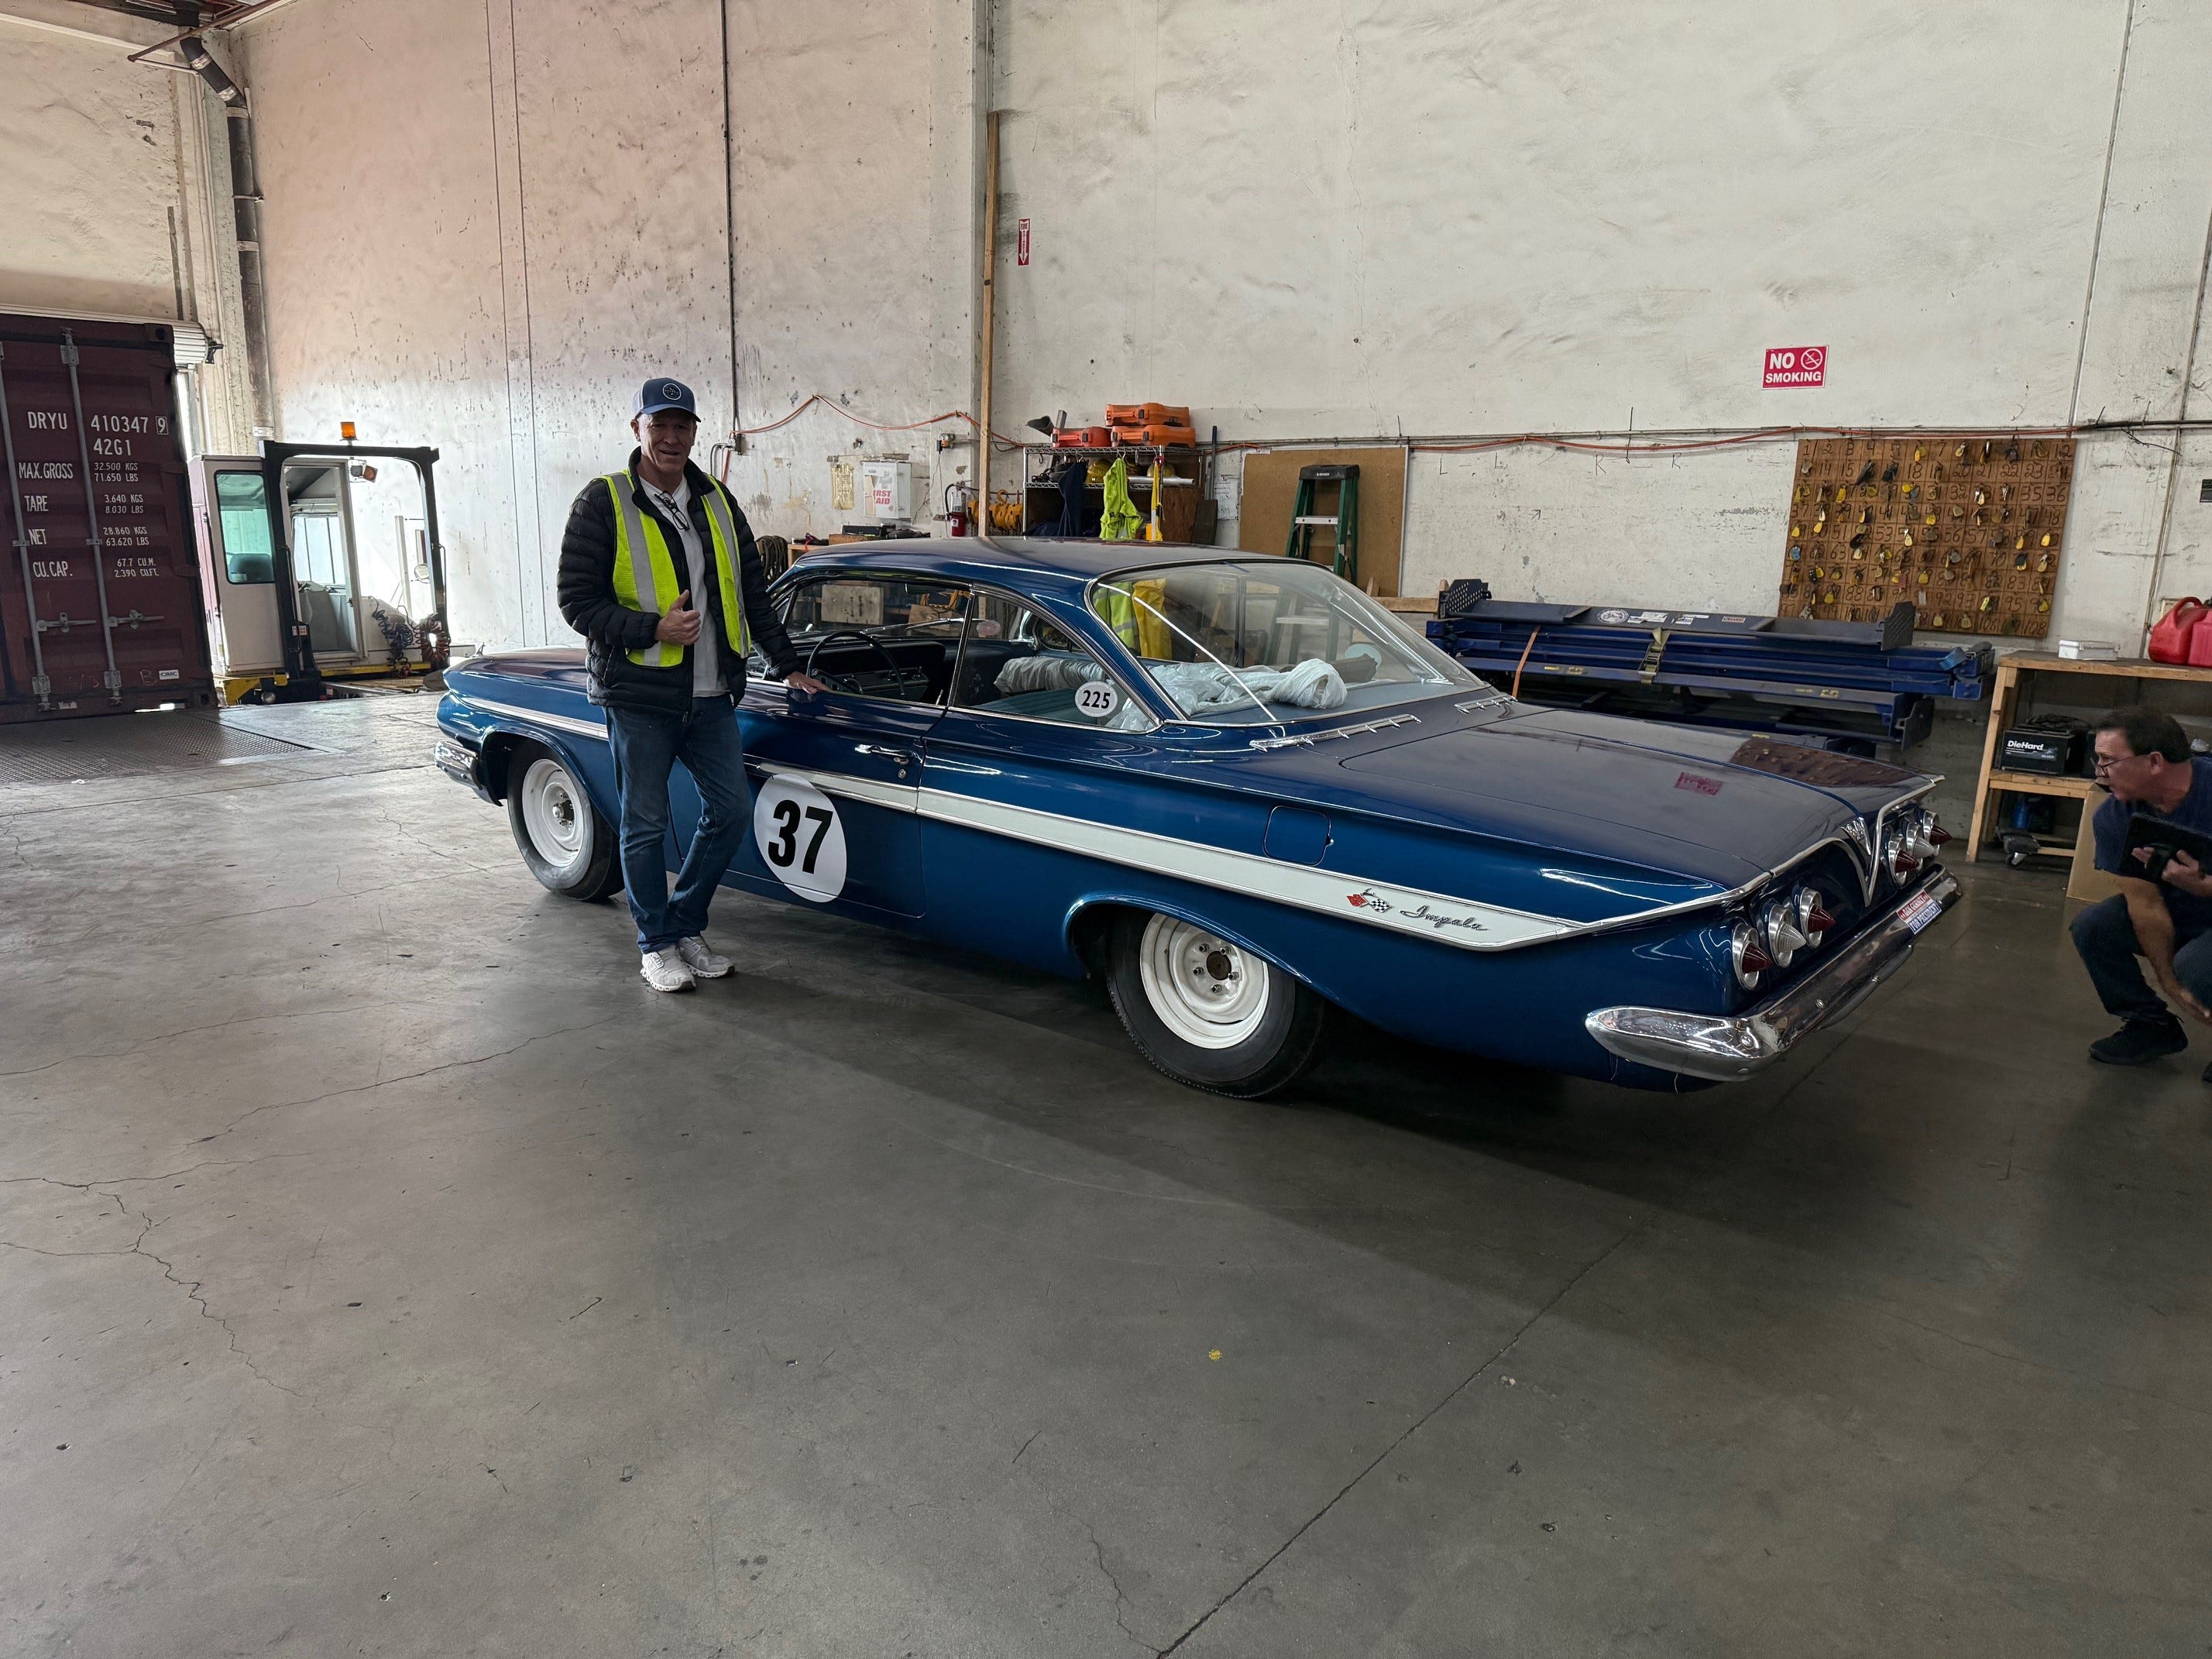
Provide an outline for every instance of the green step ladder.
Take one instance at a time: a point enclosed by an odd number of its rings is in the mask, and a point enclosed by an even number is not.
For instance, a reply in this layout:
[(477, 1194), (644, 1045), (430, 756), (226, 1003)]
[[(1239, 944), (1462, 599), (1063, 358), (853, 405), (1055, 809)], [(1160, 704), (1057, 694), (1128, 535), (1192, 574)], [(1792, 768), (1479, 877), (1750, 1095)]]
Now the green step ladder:
[[(1316, 530), (1328, 527), (1334, 535), (1333, 568), (1336, 575), (1358, 584), (1358, 488), (1360, 468), (1356, 465), (1315, 465), (1300, 469), (1285, 556), (1311, 561)], [(1316, 513), (1316, 486), (1331, 483), (1337, 484), (1334, 514)]]

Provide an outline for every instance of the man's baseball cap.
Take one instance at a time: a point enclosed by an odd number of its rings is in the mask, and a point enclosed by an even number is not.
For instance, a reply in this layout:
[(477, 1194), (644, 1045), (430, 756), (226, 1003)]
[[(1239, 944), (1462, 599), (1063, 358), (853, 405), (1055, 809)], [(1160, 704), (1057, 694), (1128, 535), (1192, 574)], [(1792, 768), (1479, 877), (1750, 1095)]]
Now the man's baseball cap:
[(656, 413), (669, 410), (678, 410), (697, 418), (695, 396), (688, 386), (673, 379), (656, 378), (644, 383), (635, 400), (634, 416), (648, 417)]

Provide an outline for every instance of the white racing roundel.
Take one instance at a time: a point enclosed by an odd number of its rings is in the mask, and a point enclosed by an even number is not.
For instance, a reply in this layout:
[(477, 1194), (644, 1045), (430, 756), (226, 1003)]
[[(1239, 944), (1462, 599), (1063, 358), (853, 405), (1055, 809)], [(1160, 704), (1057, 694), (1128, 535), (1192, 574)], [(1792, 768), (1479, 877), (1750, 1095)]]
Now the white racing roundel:
[(827, 902), (838, 897), (847, 879), (848, 854), (842, 823), (830, 798), (811, 785), (796, 778), (778, 776), (769, 779), (760, 790), (754, 807), (753, 829), (757, 847), (770, 871), (793, 892), (811, 902)]
[(1092, 720), (1103, 720), (1110, 716), (1118, 706), (1119, 696), (1116, 687), (1109, 681), (1084, 681), (1074, 690), (1074, 705), (1078, 712)]

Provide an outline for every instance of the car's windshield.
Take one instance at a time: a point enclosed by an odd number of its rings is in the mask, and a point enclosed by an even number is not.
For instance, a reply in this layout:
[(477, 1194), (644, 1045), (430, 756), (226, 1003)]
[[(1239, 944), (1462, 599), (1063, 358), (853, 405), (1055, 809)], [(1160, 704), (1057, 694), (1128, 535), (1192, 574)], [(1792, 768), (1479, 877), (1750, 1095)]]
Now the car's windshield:
[(1453, 690), (1481, 687), (1484, 682), (1434, 648), (1371, 599), (1328, 571), (1293, 561), (1276, 559), (1184, 565), (1127, 573), (1101, 580), (1091, 590), (1092, 610), (1134, 653), (1185, 718), (1232, 724), (1280, 724), (1334, 711), (1379, 708)]

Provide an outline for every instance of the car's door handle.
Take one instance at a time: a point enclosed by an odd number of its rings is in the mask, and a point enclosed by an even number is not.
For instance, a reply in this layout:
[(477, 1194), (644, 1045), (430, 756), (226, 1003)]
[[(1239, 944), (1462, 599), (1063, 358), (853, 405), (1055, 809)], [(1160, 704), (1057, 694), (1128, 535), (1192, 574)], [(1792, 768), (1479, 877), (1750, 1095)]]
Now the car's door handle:
[(855, 753), (887, 759), (902, 768), (908, 767), (916, 763), (917, 757), (913, 751), (899, 748), (863, 743), (855, 744)]

